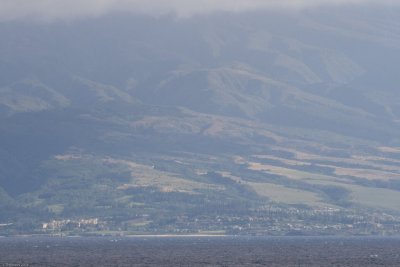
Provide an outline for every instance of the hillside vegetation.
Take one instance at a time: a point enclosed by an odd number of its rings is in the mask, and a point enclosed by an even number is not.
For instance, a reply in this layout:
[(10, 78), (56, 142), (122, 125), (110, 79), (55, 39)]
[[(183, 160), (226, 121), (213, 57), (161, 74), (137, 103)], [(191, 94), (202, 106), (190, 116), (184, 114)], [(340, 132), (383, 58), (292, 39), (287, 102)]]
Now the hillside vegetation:
[[(263, 12), (205, 15), (188, 18), (133, 16), (107, 16), (70, 22), (37, 23), (5, 22), (0, 23), (0, 193), (0, 228), (2, 234), (67, 232), (72, 234), (163, 233), (295, 234), (397, 234), (400, 226), (400, 104), (398, 65), (400, 57), (399, 9), (338, 8), (334, 12), (322, 8), (295, 12)], [(72, 222), (97, 217), (96, 226), (84, 229), (73, 227)], [(61, 222), (49, 231), (41, 225), (55, 220)]]

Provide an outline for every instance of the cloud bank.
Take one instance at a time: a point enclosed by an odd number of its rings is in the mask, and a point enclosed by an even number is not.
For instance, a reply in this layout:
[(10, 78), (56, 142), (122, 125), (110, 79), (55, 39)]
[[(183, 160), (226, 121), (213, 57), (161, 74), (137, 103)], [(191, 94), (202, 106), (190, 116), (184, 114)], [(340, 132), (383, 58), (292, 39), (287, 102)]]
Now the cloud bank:
[(365, 4), (388, 5), (400, 5), (400, 1), (396, 0), (0, 0), (0, 20), (36, 19), (41, 20), (66, 20), (84, 17), (96, 17), (113, 12), (126, 12), (138, 14), (160, 15), (167, 14), (174, 14), (181, 17), (185, 17), (193, 15), (220, 11), (233, 12), (242, 12), (254, 10), (274, 8), (285, 8), (296, 9), (309, 8), (324, 5), (356, 5)]

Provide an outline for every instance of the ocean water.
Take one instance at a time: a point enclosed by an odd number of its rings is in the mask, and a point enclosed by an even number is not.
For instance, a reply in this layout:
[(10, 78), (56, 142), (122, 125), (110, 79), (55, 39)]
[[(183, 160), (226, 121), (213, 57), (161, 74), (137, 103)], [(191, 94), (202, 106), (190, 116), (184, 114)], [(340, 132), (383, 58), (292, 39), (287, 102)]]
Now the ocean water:
[(247, 237), (136, 237), (126, 238), (106, 237), (96, 238), (70, 237), (66, 238), (44, 237), (19, 237), (17, 238), (0, 238), (0, 266), (100, 266), (364, 266), (400, 266), (400, 238), (350, 238), (294, 237), (267, 237), (263, 238)]

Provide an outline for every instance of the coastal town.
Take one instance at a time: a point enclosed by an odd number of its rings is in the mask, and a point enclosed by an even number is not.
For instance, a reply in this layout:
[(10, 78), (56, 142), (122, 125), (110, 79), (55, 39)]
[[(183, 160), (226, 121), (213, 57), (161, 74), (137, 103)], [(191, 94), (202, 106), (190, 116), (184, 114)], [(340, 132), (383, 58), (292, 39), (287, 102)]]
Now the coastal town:
[[(112, 236), (147, 235), (199, 235), (203, 234), (216, 235), (240, 235), (259, 236), (332, 235), (372, 235), (389, 236), (396, 235), (400, 230), (400, 217), (384, 213), (368, 213), (362, 214), (352, 213), (335, 208), (328, 207), (319, 209), (308, 210), (292, 207), (293, 208), (266, 207), (264, 211), (242, 216), (234, 215), (196, 216), (178, 215), (172, 220), (168, 222), (163, 222), (155, 220), (148, 214), (139, 215), (135, 218), (123, 219), (117, 222), (112, 218), (100, 218), (56, 219), (44, 222), (27, 232), (33, 234), (46, 235), (101, 236), (108, 235)], [(2, 236), (12, 232), (13, 224), (0, 224), (0, 232)]]

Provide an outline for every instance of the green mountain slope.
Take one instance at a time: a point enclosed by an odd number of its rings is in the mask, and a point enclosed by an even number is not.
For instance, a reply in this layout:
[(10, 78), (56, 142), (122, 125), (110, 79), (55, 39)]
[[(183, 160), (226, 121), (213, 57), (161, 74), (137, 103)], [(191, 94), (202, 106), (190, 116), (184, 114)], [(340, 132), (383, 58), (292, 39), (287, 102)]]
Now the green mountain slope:
[(335, 12), (319, 9), (290, 13), (255, 12), (250, 14), (216, 14), (177, 19), (169, 17), (111, 16), (66, 23), (62, 22), (44, 23), (4, 22), (0, 24), (0, 73), (0, 226), (0, 234), (64, 232), (68, 234), (161, 233), (296, 234), (398, 234), (400, 219), (400, 145), (398, 77), (396, 70), (400, 57), (400, 45), (397, 10), (338, 8)]

